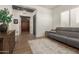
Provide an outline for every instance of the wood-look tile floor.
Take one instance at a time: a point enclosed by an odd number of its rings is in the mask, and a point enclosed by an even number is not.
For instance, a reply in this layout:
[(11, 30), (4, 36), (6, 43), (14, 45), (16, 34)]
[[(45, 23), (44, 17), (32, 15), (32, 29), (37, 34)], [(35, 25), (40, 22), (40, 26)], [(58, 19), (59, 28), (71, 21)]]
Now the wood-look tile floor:
[(23, 33), (18, 37), (15, 45), (14, 52), (12, 53), (17, 54), (31, 54), (32, 52), (32, 51), (28, 43), (28, 39), (29, 40), (33, 39), (33, 36), (28, 33), (24, 32), (26, 33)]

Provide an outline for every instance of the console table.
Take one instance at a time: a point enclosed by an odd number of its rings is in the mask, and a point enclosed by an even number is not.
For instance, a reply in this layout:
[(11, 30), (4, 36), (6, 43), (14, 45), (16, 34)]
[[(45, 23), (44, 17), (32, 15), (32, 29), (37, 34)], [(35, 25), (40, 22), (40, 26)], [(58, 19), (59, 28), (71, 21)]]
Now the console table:
[(7, 53), (13, 53), (13, 50), (15, 46), (15, 31), (8, 31), (5, 33), (0, 33), (0, 53), (4, 54)]

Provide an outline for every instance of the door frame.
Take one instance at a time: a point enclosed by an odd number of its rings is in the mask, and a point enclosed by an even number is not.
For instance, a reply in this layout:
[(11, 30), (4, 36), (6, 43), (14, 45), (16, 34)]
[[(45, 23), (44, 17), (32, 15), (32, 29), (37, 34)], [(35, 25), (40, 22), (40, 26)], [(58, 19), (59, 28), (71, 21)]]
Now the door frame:
[[(21, 15), (20, 17), (21, 19), (21, 23), (22, 23), (22, 17), (32, 18), (29, 16), (25, 16)], [(30, 18), (29, 20), (29, 34), (30, 32)], [(20, 25), (21, 34), (22, 32), (21, 26)], [(21, 25), (22, 25), (22, 24), (21, 24)]]
[(36, 14), (34, 14), (33, 17), (33, 34), (36, 38)]

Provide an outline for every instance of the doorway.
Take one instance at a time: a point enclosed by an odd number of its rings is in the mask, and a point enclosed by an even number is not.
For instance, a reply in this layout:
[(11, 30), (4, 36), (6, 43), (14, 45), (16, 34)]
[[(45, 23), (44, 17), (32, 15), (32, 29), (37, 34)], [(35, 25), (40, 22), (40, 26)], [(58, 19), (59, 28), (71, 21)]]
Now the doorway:
[(36, 38), (36, 13), (33, 17), (33, 34)]
[(26, 16), (21, 16), (21, 32), (28, 32), (29, 34), (30, 30), (30, 17)]

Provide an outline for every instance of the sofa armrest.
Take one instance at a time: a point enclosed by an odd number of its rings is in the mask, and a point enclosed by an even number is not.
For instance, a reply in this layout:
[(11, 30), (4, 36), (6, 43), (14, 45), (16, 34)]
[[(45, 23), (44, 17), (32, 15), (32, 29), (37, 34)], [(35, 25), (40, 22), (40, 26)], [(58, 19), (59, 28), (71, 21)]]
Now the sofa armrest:
[(48, 34), (48, 33), (52, 33), (56, 34), (56, 31), (54, 30), (52, 31), (45, 31), (45, 36), (49, 35)]
[(55, 31), (55, 29), (51, 29), (51, 31)]

